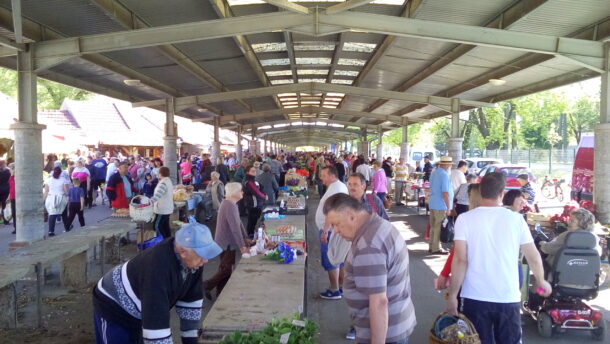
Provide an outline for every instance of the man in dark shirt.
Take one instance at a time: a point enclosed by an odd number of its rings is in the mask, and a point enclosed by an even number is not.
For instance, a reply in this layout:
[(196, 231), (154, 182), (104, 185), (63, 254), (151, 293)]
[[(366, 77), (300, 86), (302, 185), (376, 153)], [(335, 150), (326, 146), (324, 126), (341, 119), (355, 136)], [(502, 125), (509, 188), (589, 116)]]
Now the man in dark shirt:
[(433, 167), (428, 156), (425, 156), (424, 159), (424, 165), (423, 169), (424, 175), (424, 181), (429, 181), (431, 173), (433, 169)]
[(90, 163), (92, 164), (94, 173), (92, 174), (91, 179), (92, 200), (93, 206), (97, 197), (97, 193), (98, 187), (102, 195), (102, 204), (104, 204), (103, 190), (101, 189), (101, 185), (105, 183), (106, 179), (106, 175), (108, 163), (101, 157), (101, 153), (96, 151), (96, 158)]
[(169, 311), (175, 306), (180, 322), (182, 344), (196, 344), (203, 300), (202, 272), (204, 264), (221, 253), (222, 249), (214, 242), (208, 228), (199, 224), (187, 224), (177, 231), (175, 236), (167, 239), (111, 270), (99, 281), (93, 291), (94, 319), (96, 344), (134, 344), (138, 343), (155, 344), (172, 343)]

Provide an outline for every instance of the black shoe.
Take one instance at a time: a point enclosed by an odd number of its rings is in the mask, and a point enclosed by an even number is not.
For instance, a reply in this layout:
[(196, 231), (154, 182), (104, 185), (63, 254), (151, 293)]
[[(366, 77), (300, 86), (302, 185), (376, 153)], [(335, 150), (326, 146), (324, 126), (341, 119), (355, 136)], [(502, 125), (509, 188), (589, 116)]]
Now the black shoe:
[(211, 301), (212, 300), (212, 296), (210, 290), (206, 289), (204, 289), (204, 294), (207, 299)]
[(16, 230), (14, 230), (10, 233), (12, 234), (16, 234)]
[(398, 206), (402, 206), (405, 204), (400, 202), (395, 204)]
[(442, 249), (440, 249), (440, 250), (432, 252), (429, 250), (428, 252), (433, 255), (445, 255), (449, 254), (449, 251)]
[(48, 235), (48, 237), (54, 237), (55, 235), (55, 233), (53, 232), (49, 232)]

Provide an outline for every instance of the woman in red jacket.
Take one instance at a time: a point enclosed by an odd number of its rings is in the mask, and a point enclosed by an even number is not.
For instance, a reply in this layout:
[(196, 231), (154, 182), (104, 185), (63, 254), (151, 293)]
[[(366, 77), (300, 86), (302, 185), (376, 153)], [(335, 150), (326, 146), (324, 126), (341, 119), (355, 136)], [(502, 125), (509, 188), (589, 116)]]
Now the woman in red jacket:
[[(435, 288), (438, 290), (446, 289), (449, 285), (451, 271), (451, 267), (454, 253), (454, 245), (451, 250), (447, 260), (436, 282)], [(481, 201), (481, 197), (479, 189), (479, 184), (470, 184), (468, 192), (469, 210), (474, 209), (479, 206)]]

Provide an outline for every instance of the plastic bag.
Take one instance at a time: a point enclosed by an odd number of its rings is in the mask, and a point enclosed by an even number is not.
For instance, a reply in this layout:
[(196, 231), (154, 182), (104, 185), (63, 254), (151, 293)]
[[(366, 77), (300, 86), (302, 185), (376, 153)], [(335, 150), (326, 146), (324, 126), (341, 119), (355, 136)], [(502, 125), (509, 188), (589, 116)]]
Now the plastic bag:
[(448, 243), (453, 242), (455, 233), (453, 220), (451, 217), (447, 217), (443, 222), (441, 228), (440, 241), (443, 243)]
[(3, 213), (4, 218), (7, 222), (11, 221), (13, 213), (12, 215), (11, 204), (9, 203), (11, 202), (7, 203)]

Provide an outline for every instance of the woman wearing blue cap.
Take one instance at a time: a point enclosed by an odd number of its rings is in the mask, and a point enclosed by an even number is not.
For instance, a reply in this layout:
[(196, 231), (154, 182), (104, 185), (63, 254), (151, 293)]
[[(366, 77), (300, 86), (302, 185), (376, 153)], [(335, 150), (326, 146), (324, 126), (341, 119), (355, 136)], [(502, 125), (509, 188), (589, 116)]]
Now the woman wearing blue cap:
[(170, 310), (175, 307), (181, 323), (181, 337), (184, 344), (196, 343), (203, 299), (203, 291), (201, 277), (204, 264), (221, 253), (222, 249), (215, 243), (209, 230), (206, 226), (196, 223), (189, 223), (176, 232), (175, 238), (170, 237), (150, 249), (143, 252), (127, 262), (112, 269), (99, 281), (93, 291), (94, 319), (96, 343), (113, 344), (149, 343), (154, 344), (171, 343)]

